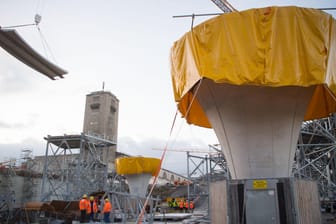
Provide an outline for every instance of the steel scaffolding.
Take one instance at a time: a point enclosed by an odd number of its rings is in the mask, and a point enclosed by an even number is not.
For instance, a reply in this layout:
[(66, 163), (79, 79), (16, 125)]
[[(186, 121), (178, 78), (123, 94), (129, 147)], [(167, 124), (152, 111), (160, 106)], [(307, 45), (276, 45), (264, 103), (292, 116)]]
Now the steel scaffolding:
[(33, 158), (33, 154), (32, 150), (28, 149), (23, 149), (22, 151), (21, 149), (20, 164), (20, 168), (21, 169), (17, 170), (17, 175), (19, 175), (23, 177), (23, 187), (22, 191), (23, 191), (21, 200), (22, 204), (32, 200), (34, 195), (36, 195), (36, 192), (34, 192), (34, 189), (37, 189), (36, 184), (33, 177), (35, 176), (33, 169), (35, 165)]
[(216, 181), (227, 179), (230, 177), (225, 158), (221, 150), (218, 145), (208, 145), (211, 153), (204, 155), (194, 155), (187, 151), (187, 175), (189, 180), (187, 187), (188, 201), (201, 201), (207, 205), (204, 209), (205, 217), (200, 218), (202, 222), (206, 223), (210, 221), (210, 200), (209, 193), (210, 183)]
[[(126, 192), (115, 191), (111, 191), (105, 194), (109, 198), (113, 205), (112, 212), (112, 220), (118, 220), (118, 222), (125, 223), (133, 222), (137, 223), (142, 210), (144, 206), (144, 202), (146, 201), (146, 197), (141, 197), (134, 195), (132, 195)], [(146, 212), (143, 214), (142, 221), (146, 223), (154, 223), (154, 214), (157, 209), (158, 203), (161, 199), (150, 197), (147, 204), (146, 208)]]
[(335, 114), (327, 118), (311, 121), (303, 122), (298, 141), (298, 144), (293, 167), (293, 176), (297, 178), (314, 180), (318, 182), (320, 195), (321, 200), (335, 201), (336, 179), (335, 167), (336, 167), (335, 155), (336, 143), (336, 119)]
[(14, 163), (11, 161), (5, 164), (1, 162), (0, 171), (1, 176), (0, 183), (0, 223), (7, 223), (9, 219), (15, 203), (15, 191), (13, 191), (13, 178), (16, 174), (15, 173), (15, 160)]
[(79, 198), (84, 194), (88, 194), (97, 191), (108, 191), (108, 160), (111, 149), (111, 146), (117, 145), (114, 142), (97, 136), (82, 134), (78, 135), (50, 136), (44, 138), (47, 142), (43, 172), (41, 192), (41, 201), (60, 200), (74, 200)]

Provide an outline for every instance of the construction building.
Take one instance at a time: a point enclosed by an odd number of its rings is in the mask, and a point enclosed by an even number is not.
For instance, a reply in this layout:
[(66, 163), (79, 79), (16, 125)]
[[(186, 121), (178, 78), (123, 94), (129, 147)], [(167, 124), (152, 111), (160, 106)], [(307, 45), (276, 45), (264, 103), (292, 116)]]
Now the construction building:
[(117, 143), (118, 131), (118, 121), (119, 105), (119, 101), (115, 95), (110, 92), (106, 91), (97, 91), (86, 95), (86, 101), (84, 118), (83, 133), (86, 134), (99, 137), (116, 143), (115, 145), (108, 148), (110, 152), (104, 151), (104, 156), (102, 157), (108, 161), (103, 161), (112, 163), (114, 162)]

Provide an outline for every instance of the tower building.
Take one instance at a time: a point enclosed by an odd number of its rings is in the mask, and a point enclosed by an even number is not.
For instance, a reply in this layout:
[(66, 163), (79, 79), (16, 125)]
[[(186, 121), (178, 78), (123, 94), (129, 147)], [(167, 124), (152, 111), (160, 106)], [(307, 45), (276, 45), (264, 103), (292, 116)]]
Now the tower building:
[[(96, 91), (86, 95), (86, 101), (84, 118), (83, 133), (99, 137), (100, 138), (106, 139), (111, 141), (117, 143), (118, 125), (118, 117), (119, 101), (115, 95), (110, 92), (106, 91)], [(116, 146), (109, 147), (107, 162), (113, 162), (115, 158)]]

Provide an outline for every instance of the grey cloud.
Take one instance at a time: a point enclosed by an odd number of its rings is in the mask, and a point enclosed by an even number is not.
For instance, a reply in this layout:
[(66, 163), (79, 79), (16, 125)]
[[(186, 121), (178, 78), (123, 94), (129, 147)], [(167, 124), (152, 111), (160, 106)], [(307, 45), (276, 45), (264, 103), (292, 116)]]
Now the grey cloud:
[(14, 127), (14, 129), (18, 128), (22, 128), (26, 126), (24, 123), (15, 123), (11, 124), (13, 123), (9, 123), (2, 121), (0, 121), (0, 128), (9, 129), (13, 129)]
[(1, 121), (0, 119), (0, 129), (15, 129), (30, 128), (36, 125), (36, 121), (39, 117), (39, 115), (35, 113), (29, 113), (31, 114), (27, 114), (26, 117), (25, 122), (14, 122), (14, 123), (7, 121)]
[(31, 139), (26, 139), (22, 141), (17, 143), (7, 144), (0, 144), (0, 161), (6, 161), (10, 159), (15, 159), (20, 160), (22, 156), (24, 150), (30, 150), (32, 156), (40, 156), (45, 154), (45, 147), (46, 143), (42, 140), (33, 139), (29, 138)]

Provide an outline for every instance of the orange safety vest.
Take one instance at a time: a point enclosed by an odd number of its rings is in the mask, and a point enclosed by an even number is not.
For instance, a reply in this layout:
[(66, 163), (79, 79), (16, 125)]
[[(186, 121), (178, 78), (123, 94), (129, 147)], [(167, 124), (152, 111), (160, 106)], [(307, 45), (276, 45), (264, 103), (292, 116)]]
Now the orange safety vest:
[(183, 203), (184, 204), (182, 200), (179, 202), (179, 206), (182, 210), (183, 207)]
[(189, 202), (191, 203), (189, 205), (190, 209), (194, 209), (194, 205), (193, 202)]
[[(97, 203), (94, 201), (93, 202), (93, 213), (97, 213), (98, 209)], [(90, 214), (91, 212), (91, 201), (88, 202), (87, 210), (87, 214)]]
[(103, 212), (106, 213), (111, 211), (112, 210), (112, 206), (110, 202), (108, 201), (106, 202), (105, 203), (103, 208)]
[(79, 209), (82, 210), (87, 210), (88, 204), (88, 200), (84, 198), (80, 200), (79, 203)]
[(184, 207), (188, 209), (189, 207), (189, 202), (187, 201), (184, 203)]

